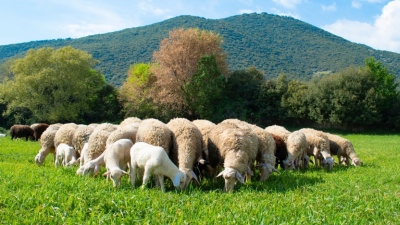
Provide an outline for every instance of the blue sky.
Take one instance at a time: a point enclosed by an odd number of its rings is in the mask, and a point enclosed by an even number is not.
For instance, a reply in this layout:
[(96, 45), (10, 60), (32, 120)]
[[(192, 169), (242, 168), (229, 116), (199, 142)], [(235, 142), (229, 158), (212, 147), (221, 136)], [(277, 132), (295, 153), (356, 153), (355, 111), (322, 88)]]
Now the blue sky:
[(105, 33), (135, 27), (148, 25), (181, 15), (190, 15), (213, 19), (219, 19), (241, 14), (254, 12), (258, 13), (265, 12), (280, 15), (290, 16), (316, 26), (353, 42), (365, 44), (377, 49), (400, 53), (400, 0), (280, 0), (17, 0), (7, 1), (0, 2), (0, 45), (25, 42), (37, 40), (45, 40), (61, 38), (76, 38), (94, 34)]

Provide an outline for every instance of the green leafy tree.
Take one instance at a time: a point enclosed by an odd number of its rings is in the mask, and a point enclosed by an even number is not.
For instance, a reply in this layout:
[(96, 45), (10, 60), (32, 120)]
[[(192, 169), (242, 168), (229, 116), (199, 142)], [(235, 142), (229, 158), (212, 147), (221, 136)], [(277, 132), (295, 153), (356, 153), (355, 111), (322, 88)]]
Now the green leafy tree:
[(120, 90), (120, 94), (124, 109), (125, 115), (127, 117), (135, 116), (141, 118), (160, 117), (158, 107), (154, 102), (149, 94), (149, 92), (153, 85), (156, 80), (156, 77), (152, 75), (150, 70), (151, 64), (149, 63), (138, 63), (130, 66), (127, 78)]
[(308, 96), (308, 87), (306, 83), (302, 81), (296, 80), (289, 81), (287, 91), (283, 94), (282, 98), (282, 102), (281, 106), (283, 107), (286, 112), (288, 119), (300, 120), (303, 122), (308, 119), (309, 110), (308, 105), (309, 105)]
[(225, 77), (221, 73), (218, 67), (215, 55), (206, 55), (200, 58), (198, 65), (198, 69), (196, 73), (194, 73), (192, 79), (184, 85), (184, 100), (189, 109), (189, 113), (188, 117), (192, 119), (208, 119), (214, 121), (222, 120), (222, 111), (221, 106), (223, 98), (222, 94), (223, 92), (225, 81)]
[(33, 119), (38, 121), (55, 122), (65, 122), (69, 121), (82, 122), (82, 117), (85, 112), (89, 111), (91, 102), (96, 98), (96, 94), (105, 86), (105, 81), (104, 76), (92, 68), (97, 62), (89, 53), (68, 46), (56, 50), (52, 48), (41, 48), (37, 50), (29, 50), (25, 57), (15, 60), (11, 67), (13, 78), (5, 81), (0, 85), (0, 97), (1, 101), (7, 103), (6, 116), (11, 114), (20, 108), (24, 108), (30, 111)]

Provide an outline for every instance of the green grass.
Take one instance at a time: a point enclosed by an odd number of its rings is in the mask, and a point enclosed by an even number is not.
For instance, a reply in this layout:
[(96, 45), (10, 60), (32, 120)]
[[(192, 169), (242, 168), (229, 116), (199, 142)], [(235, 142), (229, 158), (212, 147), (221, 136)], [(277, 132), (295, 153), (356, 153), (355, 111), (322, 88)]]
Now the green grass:
[(22, 140), (11, 141), (10, 137), (0, 138), (0, 224), (347, 224), (400, 224), (400, 135), (361, 135), (349, 134), (344, 137), (352, 141), (355, 148), (364, 165), (358, 168), (352, 167), (336, 166), (330, 173), (313, 167), (306, 171), (283, 171), (279, 174), (274, 174), (264, 183), (255, 180), (244, 185), (236, 185), (234, 193), (222, 193), (223, 182), (221, 178), (214, 182), (204, 179), (201, 186), (191, 186), (189, 190), (184, 192), (176, 192), (168, 181), (166, 193), (151, 187), (145, 190), (138, 188), (132, 189), (128, 178), (123, 179), (121, 187), (117, 189), (112, 188), (112, 183), (107, 181), (102, 177), (82, 177), (74, 175), (77, 168), (55, 168), (52, 162), (52, 155), (47, 156), (44, 167), (35, 166), (34, 158), (40, 147), (38, 142), (26, 142)]

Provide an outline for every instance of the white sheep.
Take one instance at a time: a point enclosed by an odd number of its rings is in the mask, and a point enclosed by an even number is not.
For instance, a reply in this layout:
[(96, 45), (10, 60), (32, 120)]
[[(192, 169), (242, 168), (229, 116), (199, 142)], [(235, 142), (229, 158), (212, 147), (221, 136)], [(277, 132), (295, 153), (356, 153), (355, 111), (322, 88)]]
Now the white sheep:
[(57, 132), (61, 125), (59, 124), (52, 124), (44, 131), (40, 139), (40, 142), (41, 148), (38, 153), (35, 157), (35, 161), (38, 166), (41, 166), (45, 160), (46, 156), (50, 153), (53, 153), (54, 157), (54, 162), (56, 154), (55, 151), (54, 138)]
[(110, 133), (109, 137), (107, 139), (106, 143), (106, 147), (110, 145), (118, 140), (123, 139), (128, 139), (132, 141), (134, 144), (136, 141), (136, 136), (138, 128), (139, 127), (137, 127), (130, 125), (126, 125), (122, 126), (119, 126), (117, 129)]
[(76, 172), (76, 174), (81, 175), (86, 175), (93, 176), (99, 173), (101, 169), (101, 167), (105, 165), (104, 158), (104, 151), (101, 155), (96, 158), (92, 160), (89, 160), (82, 165), (81, 165)]
[(229, 124), (220, 123), (213, 127), (209, 134), (209, 142), (210, 164), (213, 168), (223, 164), (225, 168), (222, 172), (217, 175), (217, 177), (222, 176), (225, 181), (224, 191), (232, 191), (237, 180), (238, 181), (244, 184), (244, 175), (248, 173), (249, 163), (249, 154), (251, 146), (251, 142), (250, 135), (244, 130)]
[(108, 146), (104, 153), (104, 161), (107, 171), (102, 175), (107, 176), (107, 179), (111, 179), (113, 182), (113, 187), (119, 187), (121, 178), (124, 174), (129, 175), (127, 171), (131, 160), (130, 151), (133, 144), (132, 140), (126, 139), (119, 139), (113, 143)]
[(325, 133), (327, 136), (329, 140), (330, 144), (330, 148), (331, 154), (336, 155), (337, 155), (338, 159), (339, 159), (339, 163), (342, 163), (348, 166), (350, 165), (350, 160), (352, 165), (357, 166), (363, 165), (362, 164), (362, 163), (355, 152), (354, 148), (351, 142), (348, 140), (340, 136), (328, 133)]
[(139, 142), (145, 142), (152, 145), (161, 147), (169, 154), (172, 147), (172, 135), (171, 131), (167, 126), (166, 124), (156, 119), (150, 118), (148, 119), (142, 120), (140, 124), (139, 125), (136, 137), (136, 141)]
[(195, 163), (197, 163), (201, 156), (202, 150), (202, 137), (201, 133), (197, 127), (190, 121), (184, 118), (176, 118), (171, 120), (167, 123), (167, 127), (171, 130), (172, 134), (173, 148), (171, 152), (170, 151), (170, 156), (175, 164), (178, 165), (178, 168), (185, 173), (187, 178), (184, 188), (187, 188), (192, 179), (193, 179), (199, 183), (198, 179), (196, 175), (193, 170)]
[(137, 127), (138, 127), (141, 122), (141, 119), (140, 119), (136, 117), (129, 117), (127, 118), (126, 118), (118, 125), (123, 126), (131, 125)]
[(58, 145), (56, 149), (56, 154), (55, 167), (57, 167), (60, 165), (65, 167), (68, 166), (76, 161), (76, 153), (75, 149), (67, 144), (62, 143)]
[(218, 174), (216, 174), (214, 169), (209, 165), (209, 161), (208, 140), (208, 135), (210, 131), (216, 124), (212, 122), (211, 121), (198, 119), (199, 120), (193, 120), (192, 122), (200, 131), (202, 135), (202, 154), (201, 159), (198, 160), (198, 164), (197, 168), (199, 175), (203, 175), (203, 174), (210, 177), (214, 177)]
[(307, 167), (308, 163), (307, 158), (307, 148), (308, 146), (306, 137), (304, 133), (300, 131), (295, 131), (291, 133), (290, 133), (287, 138), (287, 145), (288, 157), (284, 160), (283, 161), (284, 168), (285, 170), (290, 169), (301, 169), (305, 167)]
[(133, 188), (135, 187), (136, 177), (136, 173), (143, 173), (143, 177), (142, 188), (145, 188), (151, 176), (151, 175), (155, 175), (156, 180), (158, 178), (160, 186), (162, 191), (165, 192), (164, 183), (164, 176), (166, 176), (172, 180), (173, 184), (176, 189), (184, 189), (186, 182), (186, 177), (185, 173), (178, 169), (178, 167), (171, 161), (166, 152), (162, 147), (158, 146), (154, 146), (144, 142), (136, 142), (132, 147), (130, 151), (131, 160), (130, 169), (131, 183)]
[(106, 148), (106, 143), (108, 138), (111, 133), (111, 132), (104, 130), (98, 130), (94, 129), (96, 130), (90, 135), (88, 142), (89, 146), (88, 147), (88, 159), (89, 161), (96, 158), (104, 152)]
[(78, 125), (74, 123), (66, 123), (68, 124), (64, 124), (58, 129), (56, 134), (54, 138), (54, 143), (55, 147), (62, 143), (66, 144), (70, 146), (73, 146), (72, 139), (73, 141), (74, 134), (76, 130), (78, 127)]
[(80, 167), (82, 166), (89, 161), (88, 158), (88, 149), (89, 145), (86, 141), (86, 143), (84, 143), (84, 145), (81, 151), (80, 157), (79, 159)]
[(83, 148), (85, 143), (87, 143), (91, 134), (92, 134), (94, 130), (95, 129), (86, 125), (78, 125), (78, 127), (75, 131), (72, 141), (72, 145), (78, 154), (81, 154)]
[(287, 140), (287, 139), (291, 132), (286, 129), (285, 127), (277, 125), (273, 125), (265, 128), (265, 130), (272, 134), (276, 135), (283, 139), (285, 142), (286, 144)]
[(299, 130), (299, 131), (304, 133), (306, 137), (308, 145), (307, 152), (308, 155), (314, 157), (314, 162), (316, 166), (324, 166), (329, 172), (333, 167), (334, 163), (335, 163), (330, 153), (330, 147), (329, 140), (326, 134), (321, 131), (316, 130), (311, 128), (304, 128)]

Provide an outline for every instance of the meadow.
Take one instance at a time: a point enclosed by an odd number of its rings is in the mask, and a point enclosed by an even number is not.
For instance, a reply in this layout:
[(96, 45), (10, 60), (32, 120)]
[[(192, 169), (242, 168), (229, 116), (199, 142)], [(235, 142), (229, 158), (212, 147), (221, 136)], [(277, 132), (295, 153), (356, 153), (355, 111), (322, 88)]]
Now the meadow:
[(365, 163), (360, 167), (348, 167), (336, 165), (330, 173), (311, 165), (306, 171), (284, 171), (280, 170), (280, 174), (274, 173), (264, 184), (258, 181), (257, 173), (253, 181), (245, 184), (237, 184), (233, 193), (223, 193), (223, 179), (219, 178), (215, 180), (203, 179), (201, 186), (191, 185), (188, 191), (176, 192), (168, 181), (165, 194), (153, 187), (143, 190), (139, 188), (132, 189), (128, 177), (124, 178), (120, 187), (116, 189), (103, 176), (91, 177), (83, 177), (75, 175), (76, 168), (54, 168), (52, 154), (47, 157), (44, 166), (39, 167), (34, 163), (34, 158), (40, 148), (39, 142), (16, 140), (12, 141), (9, 136), (0, 139), (0, 224), (347, 224), (400, 224), (400, 135), (347, 134), (343, 136), (352, 142), (359, 157)]

